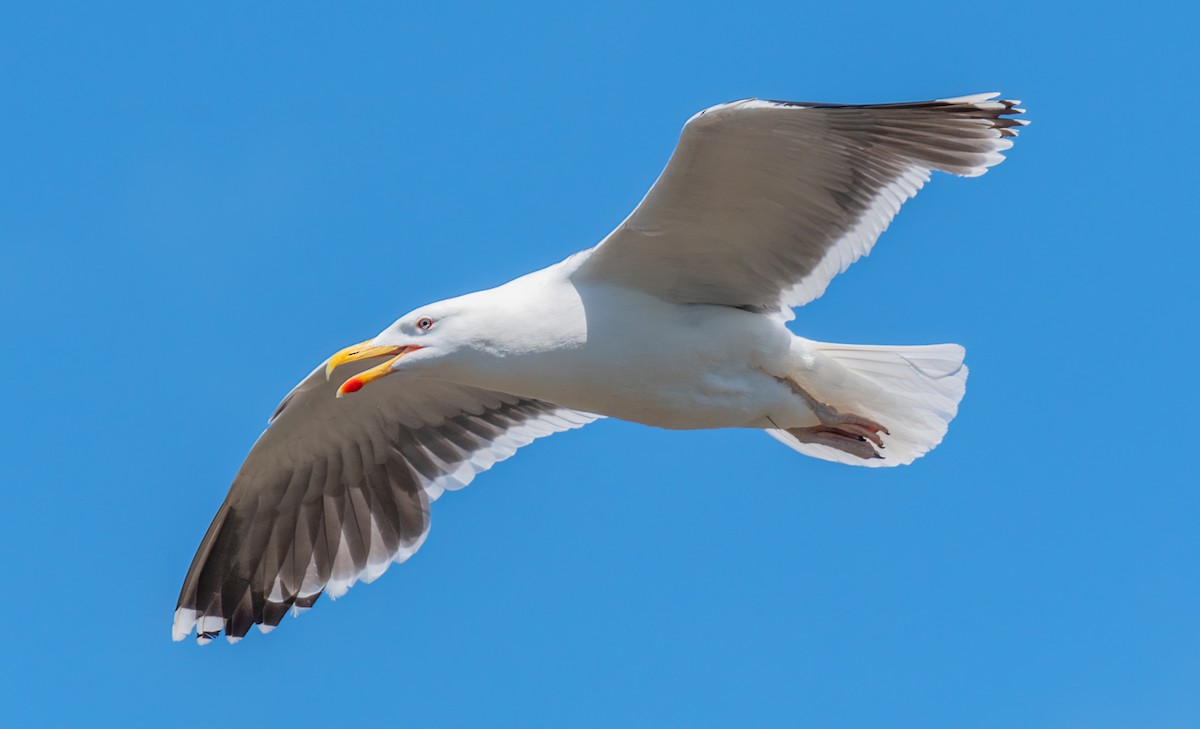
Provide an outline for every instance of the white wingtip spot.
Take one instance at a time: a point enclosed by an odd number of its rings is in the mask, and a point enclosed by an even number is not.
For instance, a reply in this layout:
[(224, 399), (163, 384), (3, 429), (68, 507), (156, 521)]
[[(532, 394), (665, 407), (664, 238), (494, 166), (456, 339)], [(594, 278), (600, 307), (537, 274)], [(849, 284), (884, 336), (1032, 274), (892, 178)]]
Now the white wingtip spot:
[(179, 608), (175, 611), (172, 629), (172, 639), (177, 642), (182, 640), (188, 636), (195, 625), (197, 614), (194, 609), (183, 608)]
[(220, 616), (206, 615), (201, 617), (197, 621), (197, 627), (202, 632), (216, 632), (222, 630), (224, 626), (224, 619)]

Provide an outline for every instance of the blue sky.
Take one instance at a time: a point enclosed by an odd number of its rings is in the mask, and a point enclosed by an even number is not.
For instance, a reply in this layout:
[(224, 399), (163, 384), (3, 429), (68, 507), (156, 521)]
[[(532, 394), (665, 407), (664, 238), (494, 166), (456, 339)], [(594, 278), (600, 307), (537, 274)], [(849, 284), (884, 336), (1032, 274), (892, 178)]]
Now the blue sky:
[[(1181, 4), (914, 3), (529, 3), (489, 7), (450, 2), (353, 4), (31, 4), (6, 8), (0, 28), (0, 323), (9, 393), (0, 435), (8, 523), (0, 538), (9, 565), (0, 703), (12, 725), (97, 723), (197, 725), (376, 721), (401, 726), (1185, 727), (1200, 724), (1200, 589), (1196, 439), (1195, 168), (1194, 11)], [(432, 536), (417, 557), (373, 583), (236, 646), (172, 644), (168, 625), (186, 565), (242, 459), (280, 397), (320, 359), (422, 303), (499, 283), (595, 243), (633, 207), (661, 169), (686, 118), (710, 104), (747, 97), (859, 102), (919, 99), (994, 90), (1023, 99), (1033, 122), (1003, 165), (977, 181), (938, 177), (899, 217), (874, 251), (800, 314), (793, 328), (809, 338), (848, 342), (965, 344), (972, 373), (964, 405), (941, 448), (911, 467), (882, 472), (806, 460), (758, 432), (666, 432), (610, 421), (540, 442), (435, 506)]]

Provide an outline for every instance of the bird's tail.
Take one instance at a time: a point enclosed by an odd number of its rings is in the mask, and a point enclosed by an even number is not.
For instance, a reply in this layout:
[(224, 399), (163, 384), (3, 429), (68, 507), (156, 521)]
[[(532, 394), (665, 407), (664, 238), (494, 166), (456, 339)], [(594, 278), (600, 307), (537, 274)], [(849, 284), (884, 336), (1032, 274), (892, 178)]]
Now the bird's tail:
[(880, 433), (883, 443), (877, 458), (868, 458), (822, 443), (804, 442), (786, 430), (768, 430), (770, 435), (804, 454), (831, 461), (864, 466), (891, 466), (907, 464), (931, 450), (941, 442), (964, 394), (968, 370), (963, 362), (965, 350), (956, 343), (910, 347), (834, 344), (797, 339), (806, 351), (810, 363), (796, 380), (817, 400), (833, 407), (840, 413), (867, 418), (885, 427), (888, 432)]

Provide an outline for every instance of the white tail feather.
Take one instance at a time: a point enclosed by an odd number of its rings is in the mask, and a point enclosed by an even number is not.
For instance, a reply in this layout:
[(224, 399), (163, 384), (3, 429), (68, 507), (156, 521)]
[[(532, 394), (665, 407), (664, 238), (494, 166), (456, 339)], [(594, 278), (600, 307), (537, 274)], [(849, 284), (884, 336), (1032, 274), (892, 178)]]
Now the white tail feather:
[(864, 459), (829, 446), (801, 442), (784, 430), (768, 430), (769, 434), (801, 453), (826, 460), (870, 467), (905, 465), (931, 450), (941, 442), (964, 394), (968, 370), (963, 363), (965, 350), (957, 344), (946, 344), (908, 347), (837, 344), (798, 340), (812, 356), (812, 366), (802, 378), (813, 396), (843, 412), (866, 417), (885, 425), (891, 433), (883, 436), (884, 446), (878, 459)]

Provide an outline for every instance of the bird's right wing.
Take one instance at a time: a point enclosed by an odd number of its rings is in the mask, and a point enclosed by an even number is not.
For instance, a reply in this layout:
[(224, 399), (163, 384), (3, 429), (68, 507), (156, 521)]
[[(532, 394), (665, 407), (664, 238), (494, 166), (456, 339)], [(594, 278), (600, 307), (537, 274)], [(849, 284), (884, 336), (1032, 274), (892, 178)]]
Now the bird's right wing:
[(1022, 121), (1010, 117), (1021, 112), (1015, 101), (993, 100), (993, 93), (951, 99), (883, 105), (852, 105), (748, 100), (719, 105), (701, 112), (688, 121), (666, 169), (631, 215), (583, 259), (575, 275), (643, 291), (678, 303), (706, 303), (784, 312), (821, 296), (831, 279), (868, 251), (903, 203), (917, 192), (934, 170), (975, 177), (1001, 161)]
[(349, 377), (381, 362), (375, 357), (341, 366), (334, 381), (326, 381), (323, 364), (302, 382), (284, 400), (248, 456), (199, 547), (183, 585), (174, 618), (173, 637), (180, 641), (194, 629), (202, 644), (224, 631), (231, 640), (241, 639), (254, 623), (265, 631), (278, 624), (290, 608), (308, 608), (325, 592), (336, 598), (359, 580), (373, 581), (393, 562), (403, 562), (419, 548), (429, 531), (429, 504), (445, 490), (457, 489), (536, 438), (587, 424), (597, 417), (544, 402), (441, 381), (395, 375), (376, 382), (367, 392), (336, 399), (337, 387)]

